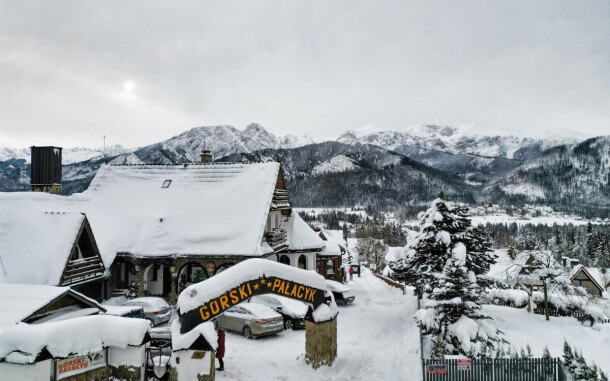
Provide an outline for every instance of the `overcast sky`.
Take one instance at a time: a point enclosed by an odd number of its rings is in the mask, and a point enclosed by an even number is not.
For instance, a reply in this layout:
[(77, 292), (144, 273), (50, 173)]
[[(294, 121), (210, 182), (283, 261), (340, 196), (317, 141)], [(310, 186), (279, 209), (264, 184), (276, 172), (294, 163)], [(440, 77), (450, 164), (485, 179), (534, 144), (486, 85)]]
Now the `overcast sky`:
[(162, 140), (199, 125), (228, 124), (241, 128), (256, 121), (275, 134), (308, 134), (316, 136), (336, 136), (346, 130), (365, 127), (394, 128), (420, 123), (435, 124), (472, 123), (492, 132), (539, 134), (568, 129), (586, 135), (610, 134), (610, 1), (377, 1), (122, 1), (0, 1), (0, 146), (18, 147), (46, 144), (100, 147), (105, 133), (108, 143), (134, 147)]

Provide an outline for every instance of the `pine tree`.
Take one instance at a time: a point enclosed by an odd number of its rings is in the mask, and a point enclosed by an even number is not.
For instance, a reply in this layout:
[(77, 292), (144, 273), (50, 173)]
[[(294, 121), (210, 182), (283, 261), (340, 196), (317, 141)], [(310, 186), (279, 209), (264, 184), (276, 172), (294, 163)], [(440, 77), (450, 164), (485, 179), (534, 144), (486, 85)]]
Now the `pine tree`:
[(431, 357), (434, 358), (438, 358), (442, 359), (448, 352), (446, 347), (446, 343), (442, 335), (438, 335), (434, 338), (431, 353)]
[(571, 347), (566, 340), (564, 340), (563, 351), (563, 361), (570, 373), (574, 373), (573, 372), (575, 368), (575, 357)]
[[(543, 352), (542, 357), (548, 359), (552, 358), (551, 354), (548, 348), (548, 346), (545, 346), (543, 350)], [(529, 345), (528, 346), (529, 348)]]

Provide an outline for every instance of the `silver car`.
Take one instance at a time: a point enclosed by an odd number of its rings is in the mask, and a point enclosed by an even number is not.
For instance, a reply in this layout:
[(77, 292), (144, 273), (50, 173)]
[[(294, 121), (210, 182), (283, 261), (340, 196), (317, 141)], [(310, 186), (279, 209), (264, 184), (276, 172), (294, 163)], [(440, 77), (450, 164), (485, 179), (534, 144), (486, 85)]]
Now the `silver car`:
[(150, 320), (153, 326), (155, 326), (169, 321), (172, 314), (172, 308), (164, 299), (157, 297), (139, 297), (122, 304), (124, 306), (137, 306), (143, 308), (143, 318)]
[(278, 295), (270, 294), (265, 294), (252, 297), (249, 301), (251, 303), (257, 303), (265, 305), (282, 315), (284, 322), (284, 328), (296, 330), (297, 329), (305, 329), (305, 317), (308, 311), (308, 306), (303, 302)]
[(284, 331), (284, 325), (282, 316), (274, 311), (270, 308), (264, 305), (256, 303), (243, 303), (239, 305), (231, 307), (224, 313), (217, 318), (219, 327), (226, 330), (242, 333), (247, 339), (251, 339), (267, 335), (271, 335)]

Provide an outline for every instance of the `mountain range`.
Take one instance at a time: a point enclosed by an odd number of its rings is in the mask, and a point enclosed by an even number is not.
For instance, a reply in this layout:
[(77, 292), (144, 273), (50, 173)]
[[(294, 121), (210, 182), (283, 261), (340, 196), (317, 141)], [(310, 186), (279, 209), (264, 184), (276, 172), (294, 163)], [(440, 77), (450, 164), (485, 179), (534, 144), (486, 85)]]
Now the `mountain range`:
[[(251, 124), (243, 130), (230, 126), (197, 127), (158, 143), (134, 149), (112, 146), (105, 149), (71, 148), (63, 150), (63, 192), (68, 193), (84, 191), (101, 164), (169, 164), (197, 162), (201, 151), (209, 148), (219, 161), (258, 161), (275, 160), (281, 162), (294, 205), (303, 206), (335, 206), (374, 205), (385, 208), (415, 206), (428, 201), (442, 191), (452, 198), (469, 203), (477, 202), (511, 204), (528, 202), (545, 204), (571, 211), (607, 215), (610, 205), (610, 145), (608, 136), (579, 141), (569, 138), (540, 139), (475, 133), (469, 125), (444, 126), (426, 125), (410, 126), (396, 130), (372, 130), (346, 131), (334, 141), (324, 141), (308, 136), (276, 136), (258, 124)], [(29, 149), (0, 148), (0, 191), (29, 190)]]

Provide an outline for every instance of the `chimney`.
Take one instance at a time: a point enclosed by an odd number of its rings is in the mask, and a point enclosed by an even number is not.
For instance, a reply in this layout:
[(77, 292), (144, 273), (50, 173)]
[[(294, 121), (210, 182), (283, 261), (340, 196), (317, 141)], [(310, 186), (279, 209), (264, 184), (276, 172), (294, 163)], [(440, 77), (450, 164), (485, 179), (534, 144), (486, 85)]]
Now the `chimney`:
[(204, 149), (200, 154), (200, 161), (202, 164), (211, 163), (213, 162), (213, 155), (211, 151), (206, 149)]
[(62, 148), (50, 146), (41, 147), (31, 146), (31, 189), (35, 192), (46, 192), (55, 194), (59, 194), (61, 190), (62, 164)]

